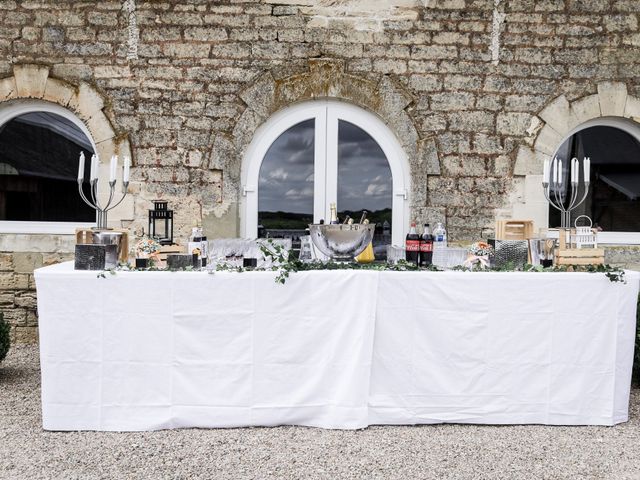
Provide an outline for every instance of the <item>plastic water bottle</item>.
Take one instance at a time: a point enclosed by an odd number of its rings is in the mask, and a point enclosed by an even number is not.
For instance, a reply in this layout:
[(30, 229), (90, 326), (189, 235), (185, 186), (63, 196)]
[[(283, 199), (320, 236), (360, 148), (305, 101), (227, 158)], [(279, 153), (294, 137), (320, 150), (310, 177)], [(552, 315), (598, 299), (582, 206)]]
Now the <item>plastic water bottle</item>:
[(447, 247), (447, 233), (445, 228), (441, 222), (438, 222), (435, 227), (433, 231), (433, 249), (435, 250)]

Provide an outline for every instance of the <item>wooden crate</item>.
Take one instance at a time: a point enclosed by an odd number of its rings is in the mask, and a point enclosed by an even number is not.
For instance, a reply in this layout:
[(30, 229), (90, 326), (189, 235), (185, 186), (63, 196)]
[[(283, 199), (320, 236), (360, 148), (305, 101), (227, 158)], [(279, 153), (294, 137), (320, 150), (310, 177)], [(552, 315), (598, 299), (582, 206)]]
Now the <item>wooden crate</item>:
[(567, 229), (559, 229), (559, 247), (555, 249), (554, 256), (556, 265), (593, 265), (604, 264), (604, 248), (583, 248), (579, 249), (575, 248), (567, 248)]
[(604, 249), (600, 248), (590, 249), (586, 249), (568, 249), (562, 250), (556, 249), (555, 256), (555, 263), (558, 265), (591, 265), (604, 264)]
[(496, 220), (495, 238), (499, 240), (525, 240), (533, 238), (534, 224), (532, 220), (519, 220), (509, 219), (507, 220)]
[(177, 244), (169, 245), (161, 246), (159, 254), (159, 258), (162, 262), (166, 262), (167, 255), (171, 253), (185, 253), (185, 247)]
[[(127, 263), (129, 254), (129, 229), (123, 229), (113, 228), (114, 232), (119, 232), (123, 234), (122, 243), (122, 249), (118, 260), (120, 264), (121, 263)], [(92, 244), (92, 233), (93, 233), (92, 229), (81, 228), (77, 228), (75, 232), (76, 244)]]

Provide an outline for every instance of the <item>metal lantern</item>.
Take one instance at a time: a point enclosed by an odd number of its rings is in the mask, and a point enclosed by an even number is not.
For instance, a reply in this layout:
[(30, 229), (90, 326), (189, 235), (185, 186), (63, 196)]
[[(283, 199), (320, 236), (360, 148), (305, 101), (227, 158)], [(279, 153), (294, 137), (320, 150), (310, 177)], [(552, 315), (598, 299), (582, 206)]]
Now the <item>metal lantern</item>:
[(168, 202), (161, 200), (154, 200), (154, 209), (149, 211), (149, 225), (148, 229), (150, 237), (157, 240), (162, 245), (173, 245), (173, 210), (168, 210), (167, 207)]

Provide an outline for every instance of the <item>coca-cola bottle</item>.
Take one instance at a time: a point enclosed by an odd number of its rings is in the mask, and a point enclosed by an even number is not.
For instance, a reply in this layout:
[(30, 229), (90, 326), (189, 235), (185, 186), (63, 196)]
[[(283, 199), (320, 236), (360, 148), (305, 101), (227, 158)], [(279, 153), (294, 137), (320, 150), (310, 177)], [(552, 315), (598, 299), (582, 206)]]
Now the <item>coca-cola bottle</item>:
[(419, 266), (426, 267), (432, 264), (433, 250), (433, 237), (430, 231), (430, 225), (425, 223), (423, 233), (420, 239), (420, 243)]
[(412, 221), (410, 231), (407, 235), (405, 245), (406, 261), (418, 265), (419, 263), (420, 237), (416, 230), (416, 223)]

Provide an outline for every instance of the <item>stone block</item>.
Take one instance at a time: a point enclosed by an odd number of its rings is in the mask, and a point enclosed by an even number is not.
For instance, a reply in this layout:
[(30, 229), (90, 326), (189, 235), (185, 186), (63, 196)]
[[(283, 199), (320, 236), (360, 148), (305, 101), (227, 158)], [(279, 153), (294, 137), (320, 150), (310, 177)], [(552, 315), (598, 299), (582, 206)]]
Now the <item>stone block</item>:
[[(16, 234), (10, 235), (0, 235), (0, 251), (31, 252), (48, 252), (53, 253), (74, 251), (75, 238), (73, 234), (63, 235)], [(0, 272), (0, 285), (2, 282), (2, 272)]]
[(187, 28), (184, 31), (185, 40), (204, 41), (222, 41), (228, 38), (227, 32), (225, 28), (217, 27), (193, 27)]
[(539, 116), (544, 120), (546, 124), (550, 126), (559, 133), (563, 135), (567, 133), (578, 125), (578, 121), (573, 114), (570, 104), (564, 95), (561, 95), (554, 100), (549, 104), (540, 112)]
[(13, 271), (13, 257), (11, 253), (0, 253), (0, 271)]
[(428, 139), (423, 139), (418, 141), (418, 156), (419, 162), (425, 170), (428, 175), (440, 175), (441, 172), (437, 146), (435, 141), (432, 137)]
[(13, 255), (13, 259), (14, 271), (17, 273), (33, 273), (34, 270), (43, 266), (43, 260), (42, 253), (24, 252), (15, 252)]
[(11, 76), (6, 78), (0, 79), (0, 101), (4, 100), (8, 100), (17, 97), (17, 88), (15, 82), (15, 77)]
[(431, 95), (430, 102), (432, 110), (452, 111), (457, 110), (467, 110), (472, 109), (475, 101), (475, 96), (473, 93), (465, 92), (459, 92), (455, 93), (447, 92), (445, 93), (439, 93)]
[(44, 94), (46, 84), (49, 73), (49, 68), (36, 65), (16, 65), (14, 68), (15, 83), (17, 91), (19, 97), (42, 98)]
[(200, 167), (202, 164), (202, 152), (198, 150), (192, 150), (187, 152), (186, 153), (184, 159), (184, 165), (188, 167)]
[(640, 99), (634, 96), (628, 95), (625, 105), (624, 113), (624, 117), (631, 118), (635, 120), (636, 122), (640, 122)]
[(92, 116), (87, 123), (88, 128), (95, 143), (99, 143), (113, 138), (115, 134), (109, 120), (102, 111), (97, 111)]
[[(213, 135), (211, 152), (209, 157), (208, 168), (212, 170), (227, 170), (229, 161), (236, 157), (235, 148), (231, 139), (227, 135), (217, 132)], [(226, 175), (229, 172), (225, 172)]]
[(16, 284), (15, 276), (13, 272), (0, 272), (0, 290), (13, 290), (17, 289)]
[(87, 121), (91, 119), (96, 113), (101, 111), (104, 107), (104, 102), (101, 96), (92, 86), (85, 82), (82, 82), (79, 87), (77, 95), (71, 98), (69, 105), (69, 107), (73, 108), (82, 120)]
[(529, 125), (526, 132), (527, 134), (526, 141), (529, 145), (533, 145), (533, 142), (538, 134), (539, 131), (543, 128), (544, 124), (537, 116), (533, 116)]
[(275, 101), (275, 82), (270, 74), (266, 74), (246, 89), (240, 92), (240, 97), (246, 104), (250, 108), (265, 118), (272, 113)]
[(20, 292), (15, 295), (15, 307), (23, 308), (31, 310), (36, 310), (37, 306), (36, 292)]
[(579, 125), (591, 119), (602, 117), (599, 95), (594, 94), (583, 98), (572, 103), (570, 108)]
[(498, 113), (496, 126), (498, 134), (518, 136), (525, 136), (527, 128), (531, 120), (531, 116), (529, 113), (519, 112), (510, 112), (506, 113)]
[(436, 75), (429, 75), (415, 74), (410, 77), (409, 85), (412, 89), (419, 92), (433, 92), (438, 91), (442, 89), (442, 81), (440, 77)]
[(535, 144), (535, 150), (549, 155), (551, 156), (555, 154), (563, 139), (561, 135), (548, 125), (545, 125), (540, 131), (537, 137)]
[(412, 47), (411, 56), (413, 59), (420, 60), (430, 60), (453, 59), (457, 58), (458, 54), (456, 46), (440, 45), (431, 45), (427, 46), (416, 46)]
[(627, 88), (625, 84), (620, 82), (601, 82), (597, 86), (601, 113), (604, 116), (623, 116), (627, 97)]
[(73, 87), (65, 82), (54, 78), (49, 77), (46, 82), (43, 98), (45, 100), (59, 104), (66, 107), (71, 101), (71, 100), (77, 93)]
[(448, 115), (449, 119), (450, 130), (453, 132), (493, 133), (495, 130), (495, 117), (493, 113), (485, 111), (465, 111), (463, 112), (453, 112)]
[(163, 46), (163, 50), (164, 54), (170, 57), (187, 58), (208, 58), (211, 48), (209, 44), (191, 43), (168, 43)]
[(518, 175), (524, 176), (533, 173), (533, 166), (536, 164), (535, 159), (536, 157), (534, 151), (528, 147), (524, 146), (520, 146), (516, 157), (516, 161), (513, 174)]
[(26, 323), (26, 310), (17, 308), (13, 308), (9, 309), (2, 310), (3, 316), (5, 321), (12, 326), (23, 325)]
[(2, 291), (0, 294), (0, 306), (9, 307), (13, 307), (14, 303), (15, 293), (11, 291)]
[(38, 328), (31, 326), (17, 326), (15, 329), (15, 343), (22, 344), (33, 344), (38, 342)]

